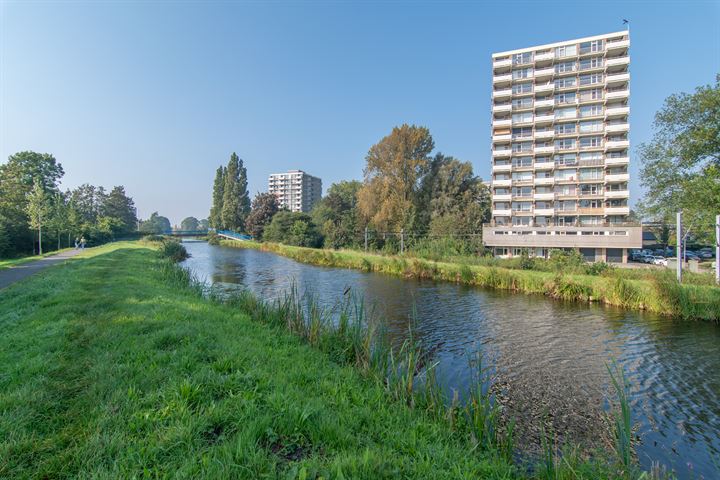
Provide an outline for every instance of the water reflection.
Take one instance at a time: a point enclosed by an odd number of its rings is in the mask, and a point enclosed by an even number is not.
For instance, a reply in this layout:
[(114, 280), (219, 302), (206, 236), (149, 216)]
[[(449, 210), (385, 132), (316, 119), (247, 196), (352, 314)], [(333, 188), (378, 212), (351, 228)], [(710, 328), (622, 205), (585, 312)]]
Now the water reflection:
[[(209, 246), (203, 242), (186, 245), (192, 256), (185, 264), (201, 277), (226, 289), (246, 288), (265, 299), (280, 298), (293, 284), (316, 295), (321, 303), (331, 308), (349, 287), (374, 305), (397, 342), (403, 339), (416, 307), (416, 333), (424, 345), (435, 350), (440, 383), (448, 390), (465, 390), (475, 376), (467, 361), (478, 350), (496, 374), (513, 415), (518, 418), (518, 435), (526, 447), (537, 442), (539, 419), (546, 418), (560, 438), (591, 444), (601, 442), (607, 431), (602, 415), (610, 391), (607, 364), (616, 358), (632, 384), (631, 399), (642, 442), (637, 451), (642, 465), (647, 468), (653, 459), (675, 469), (681, 478), (720, 477), (720, 328), (711, 324), (677, 322), (654, 315), (609, 308), (557, 302), (538, 296), (527, 296), (427, 281), (411, 280), (350, 270), (309, 266), (265, 252)], [(694, 472), (688, 472), (687, 462), (691, 462)]]

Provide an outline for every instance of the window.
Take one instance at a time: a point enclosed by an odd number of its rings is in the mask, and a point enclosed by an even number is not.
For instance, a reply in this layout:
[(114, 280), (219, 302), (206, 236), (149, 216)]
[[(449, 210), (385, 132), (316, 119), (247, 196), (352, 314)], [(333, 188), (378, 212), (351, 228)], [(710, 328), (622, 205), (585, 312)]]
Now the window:
[(599, 68), (603, 66), (603, 61), (602, 57), (595, 57), (588, 59), (584, 59), (580, 61), (579, 68), (581, 70), (586, 70), (590, 69)]
[(559, 195), (560, 196), (575, 196), (577, 192), (576, 190), (576, 186), (574, 185), (559, 185), (555, 187), (555, 193)]
[(601, 100), (603, 97), (603, 91), (600, 89), (592, 89), (588, 90), (581, 91), (580, 96), (580, 101)]
[(603, 40), (597, 40), (591, 41), (581, 43), (579, 51), (581, 55), (583, 54), (595, 52), (599, 52), (603, 51)]
[(555, 208), (560, 211), (566, 212), (570, 211), (571, 212), (576, 210), (576, 202), (572, 200), (562, 200), (564, 201), (559, 201), (555, 202)]
[(577, 54), (577, 46), (575, 45), (569, 45), (567, 46), (558, 47), (555, 49), (555, 53), (557, 57), (576, 56)]
[(558, 73), (570, 72), (575, 71), (576, 63), (572, 61), (570, 62), (566, 62), (560, 63), (555, 66), (555, 72)]
[(574, 104), (576, 101), (576, 96), (575, 92), (566, 92), (568, 93), (564, 93), (558, 94), (555, 98), (555, 103), (559, 105), (562, 104)]
[(506, 188), (497, 188), (494, 190), (494, 194), (497, 195), (505, 195), (510, 194), (510, 190)]
[(533, 113), (531, 112), (525, 112), (523, 113), (517, 113), (512, 115), (512, 122), (513, 124), (520, 123), (525, 123), (532, 122), (533, 120)]
[(531, 171), (524, 171), (520, 172), (513, 172), (512, 175), (512, 179), (516, 181), (532, 181), (533, 176)]
[(513, 167), (530, 167), (533, 165), (533, 161), (532, 157), (516, 157), (518, 158), (513, 158), (512, 163)]
[(574, 123), (562, 123), (564, 124), (559, 124), (555, 125), (555, 134), (560, 135), (567, 134), (571, 134), (576, 132), (576, 124)]
[(515, 152), (528, 152), (532, 151), (532, 142), (514, 142), (516, 143), (512, 143), (512, 151)]
[(533, 106), (533, 101), (532, 97), (523, 97), (525, 98), (513, 99), (512, 102), (512, 108), (515, 109), (529, 108)]
[(514, 54), (512, 57), (512, 63), (515, 65), (526, 64), (531, 62), (533, 57), (531, 52), (526, 52), (524, 53)]
[(599, 73), (594, 74), (582, 75), (580, 77), (580, 86), (598, 84), (603, 82), (603, 74)]
[(536, 157), (535, 161), (536, 165), (538, 163), (545, 163), (550, 162), (550, 158), (548, 157)]
[(595, 196), (602, 195), (603, 191), (602, 184), (584, 184), (580, 186), (580, 196)]
[(512, 202), (512, 207), (510, 208), (514, 211), (525, 212), (530, 212), (532, 209), (532, 202)]
[(577, 165), (577, 159), (576, 154), (563, 154), (555, 156), (555, 164), (560, 166), (567, 165)]
[(571, 77), (566, 77), (556, 80), (555, 81), (555, 88), (558, 89), (564, 88), (573, 87), (577, 85), (577, 78), (573, 76)]
[(564, 169), (562, 170), (556, 170), (555, 173), (555, 178), (562, 181), (564, 180), (566, 181), (575, 180), (577, 175), (577, 173), (575, 169)]
[(530, 78), (532, 75), (532, 68), (525, 68), (523, 69), (516, 69), (512, 71), (512, 78), (515, 79), (526, 78)]
[(596, 120), (594, 121), (588, 121), (580, 122), (579, 129), (580, 133), (584, 133), (601, 132), (603, 129), (603, 122)]
[(572, 149), (576, 148), (576, 140), (573, 138), (569, 138), (565, 139), (555, 140), (555, 147), (559, 150), (565, 150)]
[(567, 107), (569, 108), (559, 108), (555, 110), (555, 118), (557, 119), (568, 118), (575, 118), (576, 116), (576, 108), (572, 107)]
[(514, 187), (512, 195), (518, 197), (532, 197), (532, 187)]
[(603, 104), (592, 104), (594, 105), (580, 106), (580, 117), (587, 117), (598, 116), (603, 114)]
[(593, 152), (584, 152), (580, 153), (580, 161), (585, 165), (598, 165), (602, 164), (603, 160), (603, 156), (602, 152), (597, 151)]
[(580, 169), (579, 176), (579, 180), (601, 180), (603, 177), (603, 170), (598, 168), (590, 168), (586, 169)]
[[(513, 217), (513, 221), (512, 222), (513, 226), (530, 226), (530, 223), (531, 217)], [(518, 253), (513, 253), (516, 255), (520, 255), (522, 250), (523, 249), (515, 248), (514, 247), (513, 251)]]
[(513, 139), (517, 138), (532, 137), (533, 134), (532, 127), (521, 127), (519, 128), (513, 128), (512, 131), (512, 137)]
[(515, 94), (531, 93), (533, 90), (533, 84), (531, 83), (521, 83), (513, 85), (512, 89), (512, 93)]
[(579, 143), (581, 149), (588, 148), (596, 148), (602, 146), (602, 137), (596, 136), (591, 137), (581, 137)]

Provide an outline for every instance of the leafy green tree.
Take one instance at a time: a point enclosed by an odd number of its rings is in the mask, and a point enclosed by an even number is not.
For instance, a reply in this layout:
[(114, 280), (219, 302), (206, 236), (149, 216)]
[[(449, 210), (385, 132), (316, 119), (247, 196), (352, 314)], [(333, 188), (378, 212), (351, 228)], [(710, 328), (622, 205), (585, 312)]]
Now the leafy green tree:
[(158, 212), (153, 212), (148, 220), (141, 222), (140, 231), (147, 234), (160, 234), (168, 232), (171, 230), (171, 224), (169, 220), (165, 217), (158, 214)]
[(356, 243), (361, 229), (358, 218), (357, 199), (362, 183), (357, 181), (343, 181), (331, 185), (326, 194), (314, 207), (311, 214), (314, 223), (319, 226), (324, 240), (324, 247), (337, 248), (350, 246)]
[(277, 198), (275, 195), (268, 193), (258, 193), (252, 201), (252, 208), (250, 214), (246, 217), (245, 226), (247, 233), (251, 235), (256, 239), (262, 239), (265, 228), (271, 221), (274, 215), (278, 212), (279, 208)]
[(366, 157), (366, 167), (364, 171), (364, 183), (358, 194), (358, 209), (365, 221), (375, 228), (386, 231), (398, 231), (403, 228), (407, 232), (416, 231), (416, 218), (419, 188), (419, 182), (429, 166), (430, 154), (434, 148), (434, 142), (428, 128), (405, 124), (394, 128), (390, 135), (386, 136), (377, 144), (371, 147)]
[(68, 232), (68, 206), (66, 197), (62, 192), (58, 191), (52, 196), (50, 204), (49, 227), (55, 232), (57, 239), (57, 249), (61, 249), (61, 235), (66, 232)]
[(223, 192), (223, 201), (221, 215), (223, 227), (235, 231), (244, 231), (245, 225), (245, 220), (250, 211), (250, 204), (247, 189), (247, 183), (246, 170), (241, 159), (233, 152), (225, 173), (225, 182)]
[(647, 190), (642, 204), (642, 208), (646, 218), (674, 218), (676, 211), (683, 211), (686, 225), (692, 226), (694, 234), (701, 239), (710, 240), (713, 235), (714, 216), (720, 211), (720, 74), (714, 84), (698, 87), (694, 93), (674, 94), (667, 98), (661, 110), (656, 114), (654, 124), (655, 132), (651, 142), (640, 145), (639, 151), (642, 164), (641, 174), (642, 184)]
[(271, 222), (264, 230), (263, 239), (267, 241), (292, 245), (310, 247), (320, 247), (322, 240), (320, 233), (308, 214), (300, 212), (281, 211), (274, 215)]
[(223, 229), (222, 215), (225, 179), (226, 172), (224, 166), (219, 166), (216, 172), (213, 189), (212, 204), (208, 220), (209, 226), (216, 229)]
[(186, 231), (194, 231), (199, 230), (199, 222), (197, 218), (191, 216), (184, 218), (181, 222), (180, 229)]
[(109, 217), (116, 220), (112, 222), (113, 228), (113, 235), (127, 233), (135, 231), (137, 223), (136, 211), (133, 199), (127, 195), (123, 186), (115, 186), (107, 196), (98, 198), (102, 201), (99, 209), (102, 216)]
[(39, 254), (43, 255), (43, 248), (42, 246), (43, 238), (42, 234), (44, 225), (45, 227), (49, 221), (50, 205), (50, 201), (41, 181), (36, 179), (32, 190), (28, 196), (27, 212), (30, 227), (38, 230), (38, 240)]
[(0, 217), (4, 218), (5, 232), (8, 244), (7, 255), (12, 255), (30, 252), (34, 245), (33, 236), (29, 226), (29, 222), (27, 210), (29, 196), (37, 180), (49, 197), (57, 188), (58, 184), (64, 173), (63, 168), (51, 154), (42, 154), (29, 151), (24, 151), (9, 156), (7, 163), (0, 165)]
[(10, 241), (10, 237), (8, 233), (7, 224), (7, 220), (0, 216), (0, 258), (4, 258), (9, 257), (12, 250), (12, 246)]

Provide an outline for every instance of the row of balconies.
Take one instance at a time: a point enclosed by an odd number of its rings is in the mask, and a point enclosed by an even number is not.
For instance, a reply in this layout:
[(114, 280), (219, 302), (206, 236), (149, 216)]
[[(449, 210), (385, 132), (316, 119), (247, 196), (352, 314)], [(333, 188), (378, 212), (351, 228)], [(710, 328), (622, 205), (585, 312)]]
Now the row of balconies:
[(629, 181), (629, 173), (617, 173), (615, 174), (605, 174), (603, 178), (595, 179), (581, 179), (573, 177), (567, 179), (550, 177), (534, 178), (526, 180), (498, 179), (492, 179), (492, 187), (510, 187), (513, 185), (553, 185), (556, 183), (573, 183), (586, 182), (586, 181), (599, 183), (600, 182), (608, 183), (627, 182)]
[(515, 154), (516, 156), (531, 155), (542, 155), (553, 154), (557, 152), (568, 153), (583, 150), (601, 149), (608, 150), (629, 148), (629, 140), (617, 140), (615, 141), (607, 141), (602, 145), (583, 147), (576, 146), (572, 148), (563, 149), (552, 146), (546, 146), (536, 147), (532, 150), (514, 151), (510, 148), (500, 149), (493, 149), (492, 154), (493, 158), (500, 158), (509, 157)]
[[(599, 50), (584, 52), (579, 51), (579, 56), (588, 55), (596, 55), (613, 52), (620, 51), (629, 47), (629, 39), (624, 39), (611, 42), (606, 40), (603, 50)], [(572, 56), (556, 57), (554, 50), (546, 53), (533, 55), (533, 62), (536, 63), (555, 60), (556, 58), (559, 60), (566, 60), (572, 58), (577, 58), (577, 56)], [(493, 68), (499, 68), (507, 67), (513, 65), (511, 55), (506, 58), (502, 59), (493, 59)]]
[[(563, 73), (556, 73), (553, 68), (547, 68), (545, 69), (540, 69), (530, 73), (525, 77), (513, 79), (512, 73), (501, 74), (493, 76), (493, 84), (501, 84), (515, 81), (519, 82), (542, 78), (547, 79), (556, 75), (561, 76)], [(630, 81), (630, 76), (629, 72), (619, 72), (617, 73), (608, 73), (604, 75), (604, 81), (596, 83), (598, 86), (602, 84), (609, 85)], [(576, 71), (571, 72), (563, 72), (566, 73), (579, 73)], [(581, 87), (592, 85), (579, 85)], [(553, 88), (546, 91), (554, 90), (554, 84)], [(542, 82), (547, 84), (547, 81)]]
[[(506, 100), (501, 103), (496, 103), (492, 105), (492, 113), (498, 113), (546, 108), (563, 107), (567, 106), (593, 104), (594, 103), (606, 103), (615, 100), (621, 100), (629, 98), (629, 89), (620, 90), (609, 92), (604, 96), (600, 98), (576, 98), (571, 101), (565, 100), (561, 100), (558, 98), (551, 98), (540, 100), (531, 101), (528, 103), (520, 105), (513, 105), (510, 100)], [(511, 97), (513, 94), (503, 95), (495, 95), (495, 91), (493, 96), (496, 101), (501, 100), (503, 96)]]
[(609, 207), (589, 208), (578, 207), (574, 208), (570, 207), (560, 208), (536, 208), (532, 206), (530, 210), (512, 209), (492, 209), (492, 216), (499, 217), (515, 216), (519, 214), (538, 216), (569, 215), (629, 215), (629, 206), (623, 206), (621, 207)]
[(629, 197), (629, 190), (605, 190), (607, 191), (596, 193), (580, 192), (568, 193), (561, 192), (539, 193), (535, 193), (528, 196), (520, 196), (513, 194), (492, 194), (492, 202), (507, 201), (512, 201), (520, 198), (536, 200), (537, 201), (548, 201), (561, 199), (565, 199), (569, 200), (573, 199), (593, 197), (611, 199), (621, 199)]
[[(591, 73), (594, 71), (601, 71), (615, 67), (624, 67), (630, 64), (630, 56), (621, 56), (617, 57), (605, 58), (599, 57), (600, 62), (593, 64), (583, 64), (580, 62), (575, 63), (568, 69), (566, 63), (575, 60), (569, 58), (559, 62), (555, 66), (551, 65), (548, 67), (535, 67), (534, 72), (535, 77), (539, 77), (554, 74), (560, 75), (572, 73)], [(520, 68), (529, 68), (533, 66), (530, 63), (522, 65), (515, 65)], [(508, 67), (499, 67), (493, 66), (494, 70), (503, 70)], [(557, 67), (561, 66), (562, 70)]]
[(604, 129), (598, 129), (597, 131), (585, 132), (561, 133), (557, 133), (553, 130), (547, 130), (537, 131), (530, 135), (518, 136), (513, 136), (512, 134), (492, 135), (492, 141), (496, 143), (515, 141), (531, 141), (535, 139), (550, 139), (556, 136), (561, 136), (565, 138), (570, 137), (576, 137), (582, 135), (598, 135), (614, 133), (621, 133), (629, 131), (629, 123), (619, 123), (617, 124), (613, 124), (605, 125)]
[(616, 107), (605, 109), (603, 114), (583, 117), (578, 117), (577, 114), (572, 116), (565, 116), (557, 119), (553, 113), (547, 114), (546, 113), (533, 115), (532, 120), (512, 122), (512, 119), (493, 119), (492, 126), (495, 127), (504, 127), (525, 125), (554, 123), (555, 121), (574, 120), (589, 120), (601, 118), (607, 119), (611, 118), (624, 117), (629, 115), (629, 107)]
[(553, 161), (545, 162), (536, 162), (532, 165), (526, 166), (522, 166), (509, 164), (505, 165), (492, 165), (492, 172), (510, 172), (514, 170), (524, 169), (549, 170), (566, 167), (572, 168), (596, 166), (604, 166), (608, 167), (612, 166), (628, 164), (629, 162), (629, 157), (608, 157), (603, 160), (593, 161), (586, 160), (584, 161), (581, 160), (573, 164), (565, 163), (557, 163)]

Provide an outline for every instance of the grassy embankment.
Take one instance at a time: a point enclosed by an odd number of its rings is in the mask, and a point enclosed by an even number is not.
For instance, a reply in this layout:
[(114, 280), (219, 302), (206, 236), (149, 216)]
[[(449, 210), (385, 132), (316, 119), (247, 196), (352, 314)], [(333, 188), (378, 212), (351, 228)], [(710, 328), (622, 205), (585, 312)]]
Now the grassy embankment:
[(646, 310), (687, 319), (694, 319), (720, 322), (720, 288), (701, 284), (677, 284), (672, 272), (643, 272), (621, 269), (599, 275), (572, 274), (501, 267), (499, 263), (488, 265), (430, 260), (408, 256), (387, 256), (350, 250), (330, 250), (299, 247), (268, 243), (246, 242), (223, 240), (221, 244), (235, 247), (259, 249), (279, 254), (299, 261), (316, 265), (358, 269), (408, 277), (433, 279), (535, 294), (542, 294), (564, 300), (587, 302), (598, 302), (630, 309)]
[[(419, 359), (413, 346), (393, 356), (372, 342), (373, 328), (361, 328), (358, 311), (331, 326), (315, 307), (305, 313), (295, 299), (271, 306), (245, 294), (223, 299), (203, 297), (203, 288), (186, 272), (139, 244), (118, 243), (83, 252), (84, 257), (0, 291), (0, 324), (5, 340), (0, 346), (0, 364), (7, 366), (0, 378), (0, 478), (92, 477), (97, 478), (153, 477), (222, 478), (423, 478), (522, 478), (529, 472), (511, 464), (511, 436), (496, 429), (498, 410), (480, 390), (463, 408), (453, 401), (448, 405), (437, 396), (437, 389), (414, 390)], [(550, 450), (533, 474), (539, 478), (632, 478), (639, 473), (624, 460), (588, 462)]]
[(16, 266), (36, 260), (48, 257), (71, 249), (71, 247), (61, 249), (49, 252), (42, 255), (38, 255), (15, 258), (9, 259), (0, 259), (0, 269), (10, 268)]

